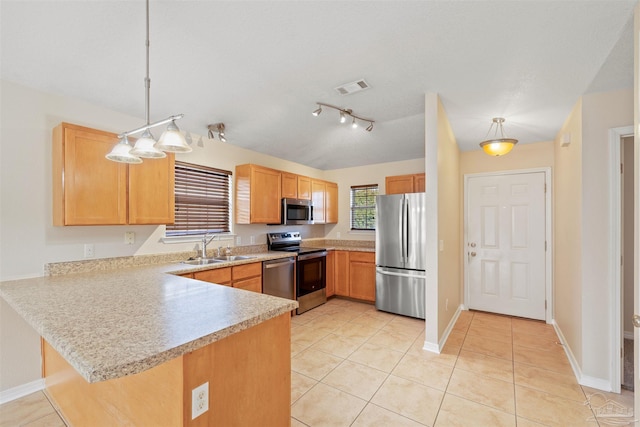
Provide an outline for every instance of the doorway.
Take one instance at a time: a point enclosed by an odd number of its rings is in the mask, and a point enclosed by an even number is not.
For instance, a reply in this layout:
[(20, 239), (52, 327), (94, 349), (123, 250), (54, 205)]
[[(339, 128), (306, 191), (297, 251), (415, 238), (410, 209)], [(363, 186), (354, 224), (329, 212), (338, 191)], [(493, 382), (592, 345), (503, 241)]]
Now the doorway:
[(496, 173), (465, 175), (465, 185), (464, 189), (465, 203), (464, 227), (465, 233), (465, 304), (468, 308), (547, 321), (551, 322), (551, 243), (550, 168)]
[(634, 349), (633, 322), (635, 293), (634, 286), (634, 261), (635, 257), (634, 240), (635, 183), (634, 182), (635, 154), (633, 126), (610, 129), (610, 155), (611, 160), (610, 173), (611, 191), (610, 210), (612, 227), (610, 240), (611, 260), (611, 278), (614, 307), (612, 311), (614, 315), (612, 339), (612, 366), (611, 389), (619, 394), (621, 389), (634, 390)]

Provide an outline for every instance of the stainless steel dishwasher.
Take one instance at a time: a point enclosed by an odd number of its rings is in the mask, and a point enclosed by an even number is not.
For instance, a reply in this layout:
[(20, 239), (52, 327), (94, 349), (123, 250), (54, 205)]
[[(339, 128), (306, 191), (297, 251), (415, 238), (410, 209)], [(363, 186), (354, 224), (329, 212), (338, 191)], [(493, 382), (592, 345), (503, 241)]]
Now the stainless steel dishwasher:
[(263, 262), (263, 293), (288, 299), (296, 300), (295, 289), (295, 277), (294, 273), (295, 261), (295, 257), (287, 257)]

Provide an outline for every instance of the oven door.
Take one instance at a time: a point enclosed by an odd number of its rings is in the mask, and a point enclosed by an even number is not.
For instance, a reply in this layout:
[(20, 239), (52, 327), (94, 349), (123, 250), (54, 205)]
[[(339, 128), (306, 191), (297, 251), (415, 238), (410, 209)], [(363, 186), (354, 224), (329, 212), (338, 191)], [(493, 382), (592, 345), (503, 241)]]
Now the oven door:
[(297, 296), (300, 297), (326, 288), (326, 251), (319, 254), (300, 255), (296, 264), (297, 270)]

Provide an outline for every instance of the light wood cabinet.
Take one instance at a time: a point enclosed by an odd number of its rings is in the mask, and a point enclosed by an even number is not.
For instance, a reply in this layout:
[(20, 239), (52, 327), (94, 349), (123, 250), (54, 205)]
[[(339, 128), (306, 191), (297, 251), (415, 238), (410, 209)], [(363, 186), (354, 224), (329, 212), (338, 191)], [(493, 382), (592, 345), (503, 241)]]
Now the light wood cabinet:
[(335, 255), (334, 266), (334, 283), (335, 295), (349, 297), (366, 301), (375, 302), (375, 254), (368, 252), (342, 251), (334, 251)]
[(424, 173), (422, 174), (416, 174), (414, 178), (414, 188), (415, 192), (425, 192), (426, 190), (426, 178)]
[(326, 183), (325, 204), (325, 222), (329, 224), (329, 223), (334, 224), (338, 222), (338, 187), (336, 183), (328, 182)]
[(322, 224), (326, 223), (325, 208), (325, 201), (326, 183), (323, 181), (315, 180), (311, 180), (312, 199), (313, 209), (313, 218), (315, 224)]
[(338, 187), (336, 183), (317, 180), (311, 180), (312, 200), (314, 212), (314, 223), (320, 224), (338, 223)]
[(251, 164), (237, 165), (235, 184), (235, 216), (237, 224), (279, 224), (281, 220), (281, 171), (271, 169)]
[(282, 186), (281, 197), (284, 198), (298, 198), (298, 176), (294, 174), (286, 172), (282, 172), (281, 175), (282, 182)]
[(308, 177), (297, 175), (297, 199), (312, 200), (311, 183), (311, 179)]
[(127, 165), (110, 161), (104, 158), (118, 141), (117, 135), (66, 123), (62, 123), (53, 130), (52, 168), (53, 172), (53, 224), (57, 226), (70, 225), (112, 225), (127, 224)]
[(193, 273), (193, 278), (199, 280), (208, 282), (252, 291), (262, 293), (262, 262), (254, 262), (256, 263), (244, 264), (230, 267), (216, 268), (200, 271)]
[(335, 295), (335, 251), (331, 250), (327, 252), (326, 263), (326, 296), (330, 297)]
[(149, 159), (140, 164), (130, 165), (109, 161), (105, 157), (118, 141), (116, 134), (66, 123), (62, 123), (53, 130), (52, 164), (53, 180), (53, 224), (57, 226), (74, 225), (170, 224), (174, 222), (174, 171), (175, 161), (172, 153), (163, 159)]
[(167, 157), (160, 159), (145, 159), (142, 164), (129, 165), (128, 224), (172, 224), (175, 220), (175, 155), (167, 152)]
[(231, 282), (232, 278), (231, 273), (232, 267), (224, 267), (226, 268), (221, 268), (199, 271), (192, 274), (194, 279), (227, 286), (231, 286)]
[(335, 295), (342, 296), (349, 296), (349, 251), (335, 251), (335, 271), (334, 275), (335, 281), (334, 285), (335, 289)]
[(376, 278), (375, 265), (375, 254), (367, 252), (351, 252), (349, 258), (349, 295), (350, 297), (367, 301), (375, 302), (375, 282)]
[(385, 179), (385, 191), (387, 195), (392, 194), (412, 193), (425, 191), (425, 173), (420, 174), (413, 174), (394, 176), (387, 176)]

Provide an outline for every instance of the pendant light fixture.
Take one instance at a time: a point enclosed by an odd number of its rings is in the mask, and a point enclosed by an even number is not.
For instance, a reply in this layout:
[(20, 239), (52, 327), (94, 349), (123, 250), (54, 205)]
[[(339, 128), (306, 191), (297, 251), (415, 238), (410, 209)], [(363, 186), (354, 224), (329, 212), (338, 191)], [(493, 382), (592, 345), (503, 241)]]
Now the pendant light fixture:
[[(150, 103), (149, 53), (149, 0), (146, 0), (146, 65), (145, 88), (145, 111), (146, 125), (136, 129), (119, 134), (119, 142), (106, 157), (107, 159), (118, 162), (134, 164), (142, 162), (141, 158), (162, 158), (166, 157), (165, 152), (175, 152), (185, 153), (193, 150), (186, 142), (184, 137), (175, 123), (175, 121), (183, 117), (183, 114), (175, 115), (163, 120), (154, 123), (150, 123), (149, 109)], [(160, 139), (157, 143), (150, 129), (164, 124), (168, 124), (166, 131), (162, 134)], [(141, 137), (137, 140), (134, 147), (129, 144), (128, 136), (142, 132)]]
[[(495, 124), (494, 137), (481, 142), (480, 145), (486, 154), (493, 156), (500, 156), (509, 153), (518, 141), (515, 139), (505, 137), (503, 126), (505, 119), (500, 117), (493, 118), (487, 136), (488, 136)], [(501, 135), (497, 135), (499, 131)]]

